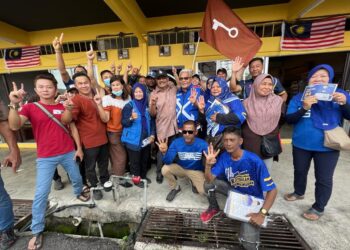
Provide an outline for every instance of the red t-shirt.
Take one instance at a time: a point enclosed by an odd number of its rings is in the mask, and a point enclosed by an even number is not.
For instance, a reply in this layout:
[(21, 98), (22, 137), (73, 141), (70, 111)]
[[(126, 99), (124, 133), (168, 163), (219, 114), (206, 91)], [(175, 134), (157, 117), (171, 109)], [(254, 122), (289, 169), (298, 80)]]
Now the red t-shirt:
[[(30, 103), (23, 106), (20, 111), (19, 114), (24, 116), (28, 118), (32, 125), (34, 135), (37, 145), (37, 154), (38, 158), (42, 158), (51, 157), (67, 153), (75, 150), (73, 138), (65, 132), (59, 125), (50, 118), (39, 108), (32, 103)], [(62, 104), (46, 105), (40, 102), (44, 107), (60, 121), (64, 108)]]
[(75, 95), (73, 99), (74, 106), (72, 111), (73, 119), (79, 132), (80, 138), (82, 143), (85, 148), (90, 148), (97, 147), (103, 145), (107, 143), (106, 124), (101, 121), (98, 111), (98, 108), (93, 99), (80, 95)]

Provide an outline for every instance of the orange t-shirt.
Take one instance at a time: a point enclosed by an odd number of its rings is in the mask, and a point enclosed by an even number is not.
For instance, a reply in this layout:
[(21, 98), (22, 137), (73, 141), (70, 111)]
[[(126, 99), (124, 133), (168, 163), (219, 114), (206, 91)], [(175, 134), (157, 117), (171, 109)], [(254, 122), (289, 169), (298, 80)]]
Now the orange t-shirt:
[(73, 120), (75, 121), (80, 137), (81, 142), (85, 148), (91, 148), (95, 147), (100, 146), (107, 143), (106, 124), (102, 122), (99, 115), (97, 106), (93, 99), (80, 95), (75, 95), (73, 99), (74, 107), (72, 111), (73, 116)]
[(122, 110), (124, 107), (130, 100), (125, 100), (113, 98), (111, 95), (106, 95), (108, 96), (104, 96), (102, 100), (102, 104), (105, 110), (110, 112), (110, 119), (107, 124), (107, 131), (112, 132), (121, 132), (122, 130), (122, 122), (121, 124), (122, 118)]

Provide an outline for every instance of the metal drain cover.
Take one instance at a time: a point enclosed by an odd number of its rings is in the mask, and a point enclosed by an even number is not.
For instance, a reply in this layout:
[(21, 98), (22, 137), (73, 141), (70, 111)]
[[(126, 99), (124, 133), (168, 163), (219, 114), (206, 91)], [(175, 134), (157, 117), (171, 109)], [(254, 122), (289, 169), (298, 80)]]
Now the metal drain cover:
[[(182, 209), (166, 210), (163, 208), (150, 208), (141, 226), (137, 237), (136, 242), (142, 242), (147, 244), (178, 245), (193, 247), (221, 249), (241, 249), (239, 245), (238, 237), (240, 229), (240, 222), (226, 217), (224, 214), (215, 218), (207, 224), (202, 223), (199, 217), (201, 211), (192, 209)], [(284, 215), (279, 215), (275, 214), (269, 217), (273, 220), (268, 223), (268, 227), (261, 230), (261, 249), (311, 249), (310, 247), (300, 235)]]
[(14, 216), (15, 218), (15, 222), (14, 227), (15, 229), (19, 229), (23, 227), (32, 217), (32, 200), (26, 200), (16, 199), (12, 199)]

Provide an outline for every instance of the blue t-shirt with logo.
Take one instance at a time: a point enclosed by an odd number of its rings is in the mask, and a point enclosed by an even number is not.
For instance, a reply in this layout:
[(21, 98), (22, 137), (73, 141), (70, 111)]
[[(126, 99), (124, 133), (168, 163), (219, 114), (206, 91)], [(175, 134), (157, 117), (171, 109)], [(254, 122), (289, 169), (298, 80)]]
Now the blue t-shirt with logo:
[(163, 162), (166, 164), (170, 164), (174, 162), (176, 163), (185, 169), (194, 170), (199, 170), (203, 171), (204, 167), (202, 163), (203, 155), (203, 151), (207, 151), (208, 146), (207, 142), (199, 138), (195, 138), (193, 144), (186, 144), (186, 143), (183, 137), (174, 140), (171, 144), (163, 158)]
[(232, 190), (238, 191), (243, 194), (246, 194), (254, 196), (258, 198), (264, 199), (263, 193), (277, 188), (271, 177), (264, 162), (255, 154), (249, 151), (243, 150), (243, 155), (238, 161), (234, 161), (229, 153), (225, 151), (219, 157), (216, 164), (212, 167), (211, 173), (215, 176), (220, 176), (224, 175), (231, 186)]

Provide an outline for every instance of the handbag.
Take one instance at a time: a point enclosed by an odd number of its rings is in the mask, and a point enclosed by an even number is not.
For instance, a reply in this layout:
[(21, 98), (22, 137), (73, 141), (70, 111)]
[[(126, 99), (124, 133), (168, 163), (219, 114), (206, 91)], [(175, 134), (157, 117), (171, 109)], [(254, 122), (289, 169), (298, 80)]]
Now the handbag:
[(269, 158), (272, 157), (279, 155), (282, 151), (279, 135), (278, 134), (276, 135), (266, 135), (262, 136), (261, 146), (260, 147), (262, 156)]
[(52, 114), (43, 106), (39, 103), (38, 102), (34, 102), (34, 106), (35, 105), (40, 109), (51, 119), (58, 125), (69, 135), (70, 135), (70, 133), (68, 129)]
[(336, 127), (336, 128), (329, 130), (325, 130), (324, 133), (324, 146), (332, 149), (339, 150), (350, 150), (350, 139), (343, 128), (339, 126)]

